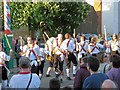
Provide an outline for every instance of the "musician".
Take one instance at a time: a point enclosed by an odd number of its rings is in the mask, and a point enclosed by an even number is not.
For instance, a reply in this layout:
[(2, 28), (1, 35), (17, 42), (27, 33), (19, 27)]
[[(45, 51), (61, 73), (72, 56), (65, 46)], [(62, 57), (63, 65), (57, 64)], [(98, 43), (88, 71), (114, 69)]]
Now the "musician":
[[(54, 62), (53, 62), (55, 70), (56, 77), (59, 78), (57, 77), (61, 74), (60, 80), (62, 81), (63, 79), (62, 80), (63, 69), (64, 55), (64, 51), (60, 49), (60, 47), (63, 41), (63, 35), (62, 34), (58, 34), (58, 36), (54, 41), (53, 45), (54, 51)], [(59, 70), (58, 69), (58, 64), (59, 66)], [(60, 70), (60, 73), (59, 71)]]
[[(10, 56), (7, 55), (5, 52), (2, 51), (2, 43), (0, 42), (0, 77), (2, 77), (2, 86), (3, 88), (7, 88), (7, 85), (8, 85), (8, 75), (10, 72), (6, 66), (5, 64), (5, 61), (9, 61), (11, 56), (12, 56), (12, 49), (10, 50)], [(0, 80), (0, 83), (1, 83), (1, 80)], [(1, 76), (2, 75), (2, 76)], [(0, 78), (1, 79), (1, 78)]]
[(80, 42), (77, 44), (76, 49), (78, 52), (78, 61), (80, 61), (80, 59), (87, 55), (88, 49), (88, 44), (89, 43), (85, 42), (85, 36), (81, 36), (80, 38)]
[(65, 58), (66, 62), (66, 67), (67, 79), (70, 80), (71, 80), (70, 75), (70, 64), (72, 60), (73, 66), (73, 75), (77, 74), (76, 73), (77, 65), (77, 61), (75, 56), (73, 52), (75, 48), (75, 45), (73, 40), (71, 40), (71, 38), (69, 34), (67, 32), (65, 35), (65, 39), (62, 43), (60, 47), (61, 49), (65, 50), (66, 54), (66, 58), (65, 56), (66, 60)]
[(98, 49), (103, 48), (105, 47), (101, 44), (99, 43), (97, 43), (97, 38), (96, 37), (92, 37), (91, 40), (91, 41), (88, 46), (88, 50), (91, 55), (95, 56), (101, 51)]
[(34, 39), (32, 37), (28, 37), (27, 40), (27, 46), (26, 44), (23, 48), (23, 52), (27, 58), (28, 57), (31, 61), (31, 65), (32, 67), (31, 72), (33, 73), (37, 73), (39, 75), (38, 67), (38, 63), (40, 66), (41, 62), (40, 57), (41, 56), (40, 51), (40, 49), (38, 45), (36, 44), (34, 44)]

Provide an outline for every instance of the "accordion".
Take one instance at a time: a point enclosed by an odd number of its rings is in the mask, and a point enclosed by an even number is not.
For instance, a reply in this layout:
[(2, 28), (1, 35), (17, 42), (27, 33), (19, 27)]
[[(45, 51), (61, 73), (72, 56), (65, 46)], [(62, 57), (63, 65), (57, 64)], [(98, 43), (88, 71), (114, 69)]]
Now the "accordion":
[(50, 55), (46, 54), (46, 60), (47, 60), (51, 62), (55, 61), (54, 60), (54, 59), (53, 55)]

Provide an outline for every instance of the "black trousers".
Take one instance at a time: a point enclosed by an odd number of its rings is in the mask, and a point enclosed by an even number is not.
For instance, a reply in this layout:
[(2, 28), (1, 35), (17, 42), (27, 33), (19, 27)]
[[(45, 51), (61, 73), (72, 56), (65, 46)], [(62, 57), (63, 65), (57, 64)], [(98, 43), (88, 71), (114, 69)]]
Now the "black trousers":
[[(43, 74), (43, 72), (45, 60), (43, 60), (42, 62), (41, 60), (41, 65), (38, 65), (38, 73)], [(39, 73), (39, 71), (40, 71), (40, 72)]]
[[(8, 79), (7, 75), (7, 71), (5, 67), (3, 65), (2, 67), (2, 80), (7, 80)], [(1, 67), (0, 66), (0, 68), (1, 68)]]
[(77, 66), (77, 60), (74, 54), (73, 53), (69, 53), (71, 54), (68, 54), (68, 59), (66, 59), (66, 68), (69, 69), (70, 68), (70, 64), (72, 60), (73, 65), (76, 66)]
[(38, 66), (35, 66), (33, 63), (31, 70), (32, 73), (37, 73), (35, 74), (39, 75), (38, 68)]

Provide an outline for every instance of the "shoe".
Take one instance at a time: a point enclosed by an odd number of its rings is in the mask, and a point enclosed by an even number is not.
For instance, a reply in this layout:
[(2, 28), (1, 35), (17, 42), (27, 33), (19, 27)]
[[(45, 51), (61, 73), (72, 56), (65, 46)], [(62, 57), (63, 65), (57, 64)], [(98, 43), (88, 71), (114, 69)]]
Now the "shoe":
[(46, 77), (52, 77), (48, 74), (46, 74)]
[(41, 81), (43, 75), (41, 74), (39, 74), (39, 77)]
[(56, 78), (58, 78), (60, 75), (61, 74), (56, 74)]
[(69, 77), (67, 77), (67, 80), (71, 80), (71, 78)]
[(75, 77), (75, 74), (73, 74), (73, 77)]

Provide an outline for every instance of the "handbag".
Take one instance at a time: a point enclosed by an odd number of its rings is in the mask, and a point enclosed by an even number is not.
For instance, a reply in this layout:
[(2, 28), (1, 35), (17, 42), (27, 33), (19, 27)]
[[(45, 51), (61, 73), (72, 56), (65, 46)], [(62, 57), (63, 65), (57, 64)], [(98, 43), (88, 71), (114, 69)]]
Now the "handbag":
[(29, 82), (27, 86), (26, 90), (28, 90), (30, 84), (32, 79), (32, 73), (31, 73)]

